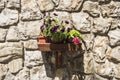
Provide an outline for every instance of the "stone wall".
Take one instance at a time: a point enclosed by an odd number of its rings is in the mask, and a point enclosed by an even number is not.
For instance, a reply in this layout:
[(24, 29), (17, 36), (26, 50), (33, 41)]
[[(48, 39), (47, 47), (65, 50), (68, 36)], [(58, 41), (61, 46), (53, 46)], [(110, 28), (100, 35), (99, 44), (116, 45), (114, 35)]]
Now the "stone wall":
[[(115, 80), (120, 80), (120, 0), (0, 0), (0, 80), (53, 80), (51, 79), (60, 80)], [(57, 13), (59, 18), (63, 20), (66, 19), (70, 21), (70, 27), (74, 26), (77, 29), (82, 33), (83, 40), (82, 43), (82, 49), (86, 52), (66, 52), (63, 56), (63, 68), (57, 69), (55, 67), (52, 63), (54, 63), (54, 56), (57, 54), (43, 53), (38, 50), (38, 49), (36, 37), (40, 33), (39, 28), (43, 21), (44, 16), (42, 15), (45, 13), (50, 13), (51, 16), (53, 13)], [(50, 61), (49, 62), (48, 57), (50, 57)]]

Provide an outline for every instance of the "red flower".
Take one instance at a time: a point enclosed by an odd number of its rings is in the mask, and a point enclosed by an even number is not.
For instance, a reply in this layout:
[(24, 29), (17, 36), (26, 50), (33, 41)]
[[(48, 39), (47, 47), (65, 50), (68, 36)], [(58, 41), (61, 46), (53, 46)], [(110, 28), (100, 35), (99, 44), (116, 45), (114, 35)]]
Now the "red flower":
[(80, 45), (80, 41), (78, 37), (74, 37), (73, 40), (74, 43), (78, 45), (79, 43)]

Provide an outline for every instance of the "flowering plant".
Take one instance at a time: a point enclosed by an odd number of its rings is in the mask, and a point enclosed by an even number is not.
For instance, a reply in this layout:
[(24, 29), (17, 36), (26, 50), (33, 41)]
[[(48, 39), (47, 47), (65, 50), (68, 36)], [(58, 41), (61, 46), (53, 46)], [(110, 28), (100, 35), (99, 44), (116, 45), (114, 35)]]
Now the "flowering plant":
[[(48, 16), (44, 19), (44, 22), (40, 28), (41, 32), (40, 35), (47, 37), (49, 37), (52, 42), (56, 43), (61, 42), (59, 43), (64, 42), (64, 43), (69, 42), (74, 42), (76, 44), (80, 44), (81, 35), (79, 31), (76, 30), (71, 28), (67, 28), (66, 25), (70, 24), (69, 23), (67, 20), (63, 22), (63, 21), (60, 22), (56, 17), (52, 17)], [(58, 15), (54, 13), (55, 16), (59, 16)]]

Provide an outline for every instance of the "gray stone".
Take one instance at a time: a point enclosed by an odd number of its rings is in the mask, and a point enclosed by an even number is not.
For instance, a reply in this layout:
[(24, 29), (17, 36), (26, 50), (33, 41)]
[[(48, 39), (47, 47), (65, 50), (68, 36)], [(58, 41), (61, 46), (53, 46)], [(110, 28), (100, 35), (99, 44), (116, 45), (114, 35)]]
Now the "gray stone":
[(106, 77), (113, 77), (114, 75), (114, 71), (115, 65), (110, 62), (107, 60), (106, 60), (104, 64), (102, 63), (103, 64), (95, 63), (94, 61), (94, 69), (95, 73), (101, 76)]
[(109, 41), (107, 37), (97, 36), (94, 41), (93, 54), (94, 60), (98, 63), (104, 63), (106, 60), (106, 53), (108, 53), (110, 49), (108, 45), (109, 43)]
[(111, 19), (109, 18), (105, 19), (107, 18), (103, 18), (102, 17), (94, 19), (93, 25), (94, 24), (92, 28), (92, 31), (93, 33), (102, 34), (102, 35), (107, 33), (109, 31), (111, 24)]
[(30, 38), (34, 38), (40, 34), (40, 25), (42, 25), (42, 21), (36, 21), (32, 22), (34, 21), (31, 21), (27, 22), (20, 22), (17, 27), (18, 27), (18, 28), (20, 35), (20, 39), (22, 40), (26, 40)]
[(39, 9), (39, 8), (35, 2), (35, 0), (22, 0), (21, 3), (21, 7), (22, 5), (21, 10), (21, 20), (29, 20), (27, 21), (32, 20), (38, 20), (42, 18), (42, 15)]
[[(94, 40), (94, 35), (92, 34), (82, 34), (82, 37), (85, 43), (85, 45), (82, 45), (82, 49), (86, 50), (86, 48), (88, 49), (87, 50), (91, 49), (92, 51), (93, 45), (93, 40), (94, 42), (93, 38)], [(84, 46), (88, 46), (86, 47)]]
[(5, 41), (5, 38), (7, 34), (8, 29), (6, 29), (0, 28), (0, 41)]
[(9, 41), (14, 41), (12, 42), (16, 41), (19, 41), (20, 39), (19, 32), (16, 26), (11, 26), (8, 31), (7, 33), (6, 40)]
[(14, 78), (15, 76), (9, 72), (8, 72), (5, 77), (4, 80), (14, 80)]
[[(91, 24), (90, 19), (88, 14), (84, 13), (72, 13), (72, 20), (74, 25), (76, 29), (82, 32), (90, 32), (91, 28)], [(78, 16), (79, 16), (79, 17), (78, 18)]]
[(24, 65), (28, 67), (32, 67), (37, 66), (43, 64), (43, 60), (42, 55), (40, 51), (26, 51), (25, 54), (25, 61)]
[(23, 60), (20, 58), (16, 59), (15, 59), (9, 62), (8, 64), (9, 72), (12, 73), (16, 73), (22, 69)]
[(58, 7), (55, 9), (59, 10), (72, 11), (79, 11), (81, 6), (82, 6), (83, 2), (83, 0), (73, 0), (75, 1), (71, 0), (60, 0)]
[(52, 0), (36, 0), (37, 4), (38, 4), (40, 9), (42, 12), (47, 11), (53, 10), (54, 8), (54, 2), (53, 4)]
[(0, 64), (0, 80), (2, 80), (5, 75), (6, 75), (8, 70), (7, 65), (4, 64)]
[(28, 68), (24, 67), (15, 77), (14, 80), (30, 80), (30, 70)]
[(102, 5), (100, 6), (100, 10), (103, 17), (109, 17), (115, 14), (114, 13), (114, 12), (116, 8), (115, 3), (111, 2), (110, 4)]
[(33, 67), (30, 71), (31, 77), (30, 75), (30, 80), (52, 80), (52, 78), (47, 77), (45, 70), (45, 66), (44, 65), (42, 66)]
[(8, 42), (4, 43), (0, 43), (0, 62), (3, 63), (4, 62), (8, 62), (16, 58), (19, 58), (23, 56), (23, 47), (21, 43), (22, 42), (16, 43), (17, 42), (11, 43), (6, 43)]
[(0, 15), (0, 27), (6, 27), (10, 25), (12, 25), (18, 22), (18, 12), (19, 11), (15, 10), (8, 9), (7, 8), (3, 10)]
[(85, 53), (84, 56), (84, 62), (83, 60), (84, 64), (84, 73), (89, 74), (93, 73), (93, 60), (91, 54), (92, 53)]
[(85, 3), (83, 5), (83, 11), (89, 14), (90, 16), (95, 17), (99, 17), (100, 15), (99, 7), (97, 2), (85, 1)]
[(120, 51), (120, 46), (113, 48), (111, 52), (112, 53), (107, 54), (107, 57), (112, 61), (116, 63), (116, 62), (120, 62), (120, 53), (119, 55)]
[(3, 10), (5, 5), (4, 0), (0, 0), (0, 12)]
[(31, 50), (29, 49), (34, 50), (38, 49), (37, 40), (27, 40), (29, 41), (24, 41), (24, 46), (25, 48)]
[(22, 1), (18, 0), (7, 0), (7, 7), (10, 8), (20, 8), (20, 2)]
[(108, 35), (110, 40), (110, 44), (111, 46), (115, 46), (120, 45), (120, 34), (119, 36), (120, 32), (120, 29), (115, 30), (111, 31), (108, 33)]

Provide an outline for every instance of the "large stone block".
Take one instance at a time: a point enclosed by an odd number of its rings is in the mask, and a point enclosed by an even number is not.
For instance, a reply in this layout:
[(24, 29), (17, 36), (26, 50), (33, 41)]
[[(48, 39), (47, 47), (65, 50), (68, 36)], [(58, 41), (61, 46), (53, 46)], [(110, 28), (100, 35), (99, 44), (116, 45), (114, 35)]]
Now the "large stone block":
[(0, 27), (9, 27), (7, 26), (12, 25), (18, 22), (18, 12), (19, 11), (15, 10), (8, 9), (7, 8), (3, 10), (0, 15)]
[(43, 60), (42, 56), (41, 51), (26, 51), (25, 54), (25, 61), (24, 65), (28, 67), (32, 67), (37, 66), (43, 64)]
[(8, 31), (7, 33), (6, 40), (9, 41), (14, 41), (12, 42), (16, 41), (19, 41), (20, 40), (19, 31), (16, 26), (11, 26)]
[(21, 6), (20, 7), (21, 1), (22, 0), (7, 0), (7, 7), (10, 8), (20, 8)]
[(107, 33), (109, 31), (111, 24), (111, 19), (109, 18), (105, 19), (107, 18), (96, 18), (95, 20), (94, 18), (93, 24), (94, 24), (92, 28), (92, 31), (93, 33), (102, 34), (102, 35)]
[(8, 42), (4, 43), (0, 43), (0, 61), (1, 63), (8, 62), (16, 58), (19, 58), (23, 56), (23, 44), (22, 46), (21, 42), (17, 43), (16, 42), (12, 43), (6, 43)]
[(117, 30), (110, 31), (108, 34), (110, 41), (110, 45), (112, 46), (116, 46), (120, 45), (120, 30), (119, 29), (115, 29)]
[(82, 32), (90, 32), (91, 28), (91, 24), (89, 15), (85, 13), (73, 13), (71, 14), (72, 16), (72, 20), (74, 25), (76, 29)]
[(36, 5), (35, 0), (22, 0), (21, 3), (21, 7), (22, 5), (21, 10), (21, 19), (24, 20), (28, 20), (26, 21), (33, 20), (38, 20), (42, 18), (42, 15), (37, 4)]
[(20, 39), (22, 40), (26, 40), (30, 38), (35, 38), (36, 35), (37, 37), (40, 33), (40, 25), (42, 25), (42, 21), (36, 21), (32, 22), (34, 21), (31, 21), (27, 22), (20, 22), (17, 27), (18, 27), (18, 28), (20, 35)]
[(100, 15), (99, 7), (97, 2), (85, 1), (85, 3), (83, 5), (83, 11), (89, 14), (90, 16), (95, 17), (99, 17)]
[(5, 41), (5, 38), (7, 34), (8, 29), (0, 28), (0, 41)]
[(59, 10), (72, 11), (79, 11), (83, 3), (83, 0), (73, 0), (75, 1), (71, 0), (60, 0), (59, 3), (58, 7), (55, 9)]
[(9, 62), (8, 64), (9, 72), (11, 73), (15, 73), (19, 72), (22, 68), (23, 62), (22, 58), (18, 58), (20, 59), (15, 59)]
[(47, 11), (53, 10), (54, 8), (54, 2), (53, 4), (52, 0), (36, 0), (37, 4), (38, 4), (40, 9), (42, 12)]
[(37, 40), (27, 40), (29, 41), (24, 41), (24, 46), (25, 48), (31, 50), (29, 49), (34, 50), (38, 49)]

